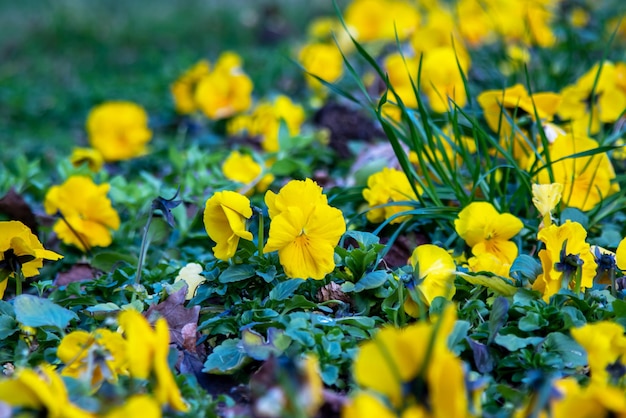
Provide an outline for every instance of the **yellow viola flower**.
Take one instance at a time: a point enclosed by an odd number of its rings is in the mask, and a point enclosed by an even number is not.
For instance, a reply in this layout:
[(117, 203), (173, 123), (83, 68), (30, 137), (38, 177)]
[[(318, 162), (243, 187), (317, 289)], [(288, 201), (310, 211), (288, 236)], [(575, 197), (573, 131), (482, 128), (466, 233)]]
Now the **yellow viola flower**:
[(591, 384), (585, 387), (579, 386), (573, 377), (564, 380), (568, 380), (567, 385), (559, 382), (559, 390), (562, 386), (567, 388), (562, 395), (551, 402), (551, 417), (556, 418), (569, 418), (574, 417), (585, 418), (608, 417), (617, 417), (622, 418), (626, 417), (626, 398), (622, 389), (618, 387), (607, 385), (601, 385)]
[(455, 222), (455, 228), (460, 237), (471, 247), (473, 254), (477, 256), (484, 253), (490, 253), (506, 263), (511, 264), (518, 254), (517, 245), (509, 240), (515, 236), (523, 227), (521, 220), (510, 213), (499, 214), (490, 202), (472, 202), (459, 213), (458, 218)]
[[(370, 175), (367, 182), (367, 186), (362, 193), (370, 208), (366, 214), (367, 218), (370, 222), (377, 223), (381, 222), (399, 213), (406, 211), (411, 210), (411, 206), (393, 204), (394, 202), (417, 201), (417, 197), (411, 186), (407, 177), (402, 171), (390, 168), (384, 168), (380, 172)], [(390, 223), (400, 223), (410, 218), (411, 214), (394, 218)], [(418, 192), (421, 192), (420, 187), (417, 186)]]
[(397, 418), (397, 414), (386, 406), (376, 395), (369, 393), (360, 391), (353, 395), (343, 407), (341, 417), (344, 418)]
[(323, 85), (315, 78), (310, 75), (314, 75), (328, 82), (332, 83), (338, 80), (343, 74), (343, 58), (336, 45), (328, 43), (321, 43), (318, 42), (305, 45), (300, 51), (298, 56), (298, 60), (306, 72), (306, 82), (311, 89), (318, 94), (320, 94), (325, 91)]
[(116, 407), (104, 415), (104, 418), (124, 418), (131, 417), (158, 418), (162, 418), (162, 411), (157, 401), (148, 395), (134, 395), (126, 399), (123, 405)]
[(350, 3), (345, 11), (345, 21), (352, 36), (360, 42), (383, 41), (395, 41), (397, 35), (399, 40), (404, 40), (412, 34), (419, 25), (420, 21), (420, 16), (416, 6), (407, 1), (401, 0), (355, 0)]
[(103, 157), (99, 151), (95, 149), (89, 148), (81, 148), (78, 147), (74, 148), (70, 157), (70, 161), (74, 167), (80, 167), (81, 165), (86, 164), (92, 172), (98, 172), (103, 167), (104, 161)]
[(482, 92), (476, 99), (483, 110), (483, 114), (488, 126), (495, 132), (499, 133), (500, 139), (500, 144), (505, 150), (510, 151), (513, 157), (521, 167), (526, 168), (535, 151), (539, 146), (529, 133), (530, 124), (537, 122), (537, 115), (540, 121), (550, 121), (556, 112), (561, 99), (558, 94), (547, 92), (529, 95), (525, 87), (519, 83), (503, 90), (491, 90)]
[(182, 280), (187, 284), (186, 300), (191, 300), (194, 296), (198, 287), (207, 280), (205, 277), (201, 275), (203, 268), (200, 264), (196, 263), (187, 263), (179, 272), (177, 276), (174, 281), (174, 283), (178, 282)]
[(126, 310), (119, 315), (118, 322), (123, 330), (126, 341), (126, 354), (128, 361), (128, 369), (132, 377), (145, 380), (152, 376), (156, 382), (154, 392), (156, 400), (162, 405), (167, 405), (176, 411), (184, 412), (189, 409), (180, 393), (168, 363), (169, 345), (169, 328), (167, 322), (164, 318), (159, 318), (156, 322), (153, 330), (148, 321), (138, 312), (133, 310)]
[[(447, 417), (466, 417), (468, 412), (468, 403), (462, 362), (447, 348), (447, 339), (453, 328), (456, 318), (456, 310), (453, 305), (449, 305), (435, 324), (420, 322), (401, 329), (386, 327), (377, 332), (373, 340), (361, 345), (354, 362), (354, 379), (362, 387), (386, 400), (393, 409), (388, 409), (401, 414), (392, 416), (424, 416)], [(357, 399), (358, 403), (381, 409), (375, 399)], [(353, 412), (352, 407), (348, 406), (347, 417)]]
[(147, 144), (152, 137), (152, 133), (148, 126), (148, 115), (142, 107), (132, 102), (112, 101), (94, 107), (89, 113), (86, 124), (90, 145), (99, 151), (106, 162), (126, 160), (147, 154)]
[(86, 378), (95, 389), (105, 380), (115, 382), (119, 374), (126, 374), (126, 344), (121, 334), (102, 328), (90, 333), (82, 330), (74, 331), (64, 336), (57, 349), (57, 356), (65, 365), (61, 372), (62, 376), (69, 376), (77, 379)]
[(613, 63), (607, 61), (601, 64), (594, 65), (589, 71), (579, 78), (575, 84), (565, 87), (562, 91), (562, 101), (557, 112), (560, 118), (570, 122), (565, 124), (566, 128), (578, 136), (594, 135), (599, 132), (601, 123), (614, 123), (626, 108), (626, 93), (617, 87), (617, 77), (616, 68)]
[(241, 183), (243, 186), (240, 192), (248, 195), (256, 191), (260, 193), (265, 192), (274, 179), (274, 177), (270, 172), (263, 175), (263, 167), (248, 154), (242, 154), (238, 151), (232, 151), (223, 162), (222, 167), (222, 173), (227, 179)]
[(218, 58), (214, 70), (200, 79), (195, 89), (194, 98), (198, 108), (210, 119), (220, 119), (227, 118), (249, 109), (252, 103), (252, 96), (253, 84), (250, 78), (246, 75), (241, 67), (241, 60), (238, 55), (231, 52), (225, 52)]
[(81, 250), (86, 251), (95, 246), (105, 247), (110, 245), (112, 241), (111, 230), (117, 230), (120, 225), (120, 218), (106, 195), (110, 187), (108, 183), (97, 185), (89, 177), (79, 176), (72, 176), (61, 185), (51, 187), (46, 196), (44, 204), (46, 212), (51, 215), (59, 212), (64, 219), (58, 219), (53, 228), (60, 239), (66, 244), (75, 246)]
[(563, 185), (559, 183), (552, 183), (550, 184), (532, 184), (532, 202), (537, 209), (543, 221), (542, 222), (544, 228), (551, 224), (551, 211), (554, 210), (561, 200), (563, 188)]
[(21, 271), (22, 275), (26, 278), (35, 276), (39, 274), (39, 270), (43, 265), (43, 260), (57, 260), (64, 257), (50, 250), (46, 250), (38, 239), (25, 224), (19, 221), (0, 221), (0, 283), (0, 298), (2, 297), (7, 281), (3, 279), (10, 277), (15, 277), (18, 267)]
[[(572, 155), (598, 148), (599, 144), (592, 139), (579, 136), (575, 137), (572, 133), (558, 136), (549, 149), (550, 159), (554, 163), (550, 166), (554, 181), (563, 185), (562, 200), (567, 206), (577, 208), (583, 211), (588, 211), (592, 209), (605, 198), (619, 190), (619, 186), (615, 181), (615, 172), (609, 158), (605, 153), (574, 158), (566, 158)], [(547, 167), (538, 173), (536, 181), (541, 184), (548, 184), (552, 183)]]
[(450, 254), (444, 249), (432, 244), (426, 244), (416, 247), (411, 256), (410, 262), (417, 275), (417, 288), (425, 304), (429, 306), (436, 297), (440, 296), (445, 298), (451, 300), (456, 291), (454, 283), (456, 268), (455, 262)]
[(183, 74), (169, 87), (174, 100), (174, 104), (177, 112), (181, 114), (191, 114), (197, 110), (197, 106), (195, 100), (195, 89), (199, 81), (210, 73), (210, 64), (208, 60), (200, 60)]
[(233, 257), (236, 252), (240, 237), (251, 241), (253, 238), (252, 233), (246, 230), (246, 220), (251, 218), (252, 214), (252, 210), (249, 199), (245, 196), (233, 191), (221, 191), (213, 194), (206, 202), (203, 219), (206, 231), (209, 236), (216, 244), (213, 251), (216, 258), (226, 261)]
[(326, 196), (322, 192), (322, 188), (310, 179), (304, 181), (292, 180), (280, 190), (278, 194), (268, 191), (265, 198), (271, 220), (268, 240), (263, 250), (264, 253), (278, 251), (279, 259), (287, 277), (306, 279), (311, 278), (320, 280), (335, 269), (334, 250), (346, 229), (346, 224), (341, 211), (328, 205)]
[[(540, 230), (537, 238), (545, 244), (545, 249), (540, 250), (538, 255), (541, 261), (543, 272), (538, 276), (533, 285), (533, 289), (541, 291), (543, 295), (543, 299), (547, 301), (562, 288), (576, 288), (577, 280), (581, 290), (593, 286), (593, 280), (596, 274), (597, 264), (593, 255), (590, 250), (590, 245), (585, 241), (587, 234), (586, 230), (579, 223), (568, 220), (558, 227), (554, 224)], [(576, 279), (576, 274), (580, 274), (580, 278)]]
[(80, 408), (70, 402), (68, 392), (62, 379), (54, 370), (52, 366), (44, 365), (36, 369), (23, 369), (19, 371), (10, 379), (0, 379), (0, 402), (4, 402), (14, 408), (25, 408), (42, 412), (49, 418), (95, 418), (96, 415)]
[(586, 324), (581, 327), (571, 329), (571, 336), (586, 350), (588, 363), (591, 373), (591, 384), (604, 385), (618, 383), (611, 376), (609, 370), (609, 366), (623, 359), (626, 354), (626, 339), (624, 327), (617, 323), (608, 321), (602, 321), (591, 324)]
[(439, 113), (445, 113), (455, 106), (448, 102), (452, 101), (459, 107), (463, 107), (467, 102), (467, 96), (461, 72), (466, 75), (470, 64), (469, 59), (462, 54), (457, 53), (452, 47), (441, 47), (429, 51), (425, 54), (422, 63), (420, 86), (427, 97), (432, 110)]
[(301, 127), (305, 120), (305, 114), (304, 109), (300, 105), (293, 103), (289, 97), (283, 95), (279, 95), (272, 101), (261, 101), (254, 109), (250, 115), (241, 115), (228, 122), (227, 129), (230, 136), (246, 132), (250, 136), (260, 138), (263, 149), (268, 152), (275, 152), (279, 151), (279, 138), (281, 123), (284, 123), (290, 136), (295, 136), (299, 134)]
[[(399, 51), (388, 55), (384, 60), (383, 66), (389, 78), (389, 82), (393, 88), (396, 96), (400, 99), (407, 108), (417, 108), (418, 104), (416, 92), (418, 83), (418, 74), (419, 60), (413, 57), (403, 56)], [(391, 97), (388, 100), (399, 102)]]

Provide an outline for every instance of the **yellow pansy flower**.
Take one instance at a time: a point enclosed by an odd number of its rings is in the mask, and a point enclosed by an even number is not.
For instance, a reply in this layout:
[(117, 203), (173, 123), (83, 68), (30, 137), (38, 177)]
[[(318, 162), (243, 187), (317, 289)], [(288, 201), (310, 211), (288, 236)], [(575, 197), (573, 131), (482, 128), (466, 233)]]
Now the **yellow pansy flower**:
[(335, 268), (334, 250), (347, 227), (341, 211), (328, 205), (326, 196), (322, 194), (322, 188), (310, 179), (304, 181), (292, 180), (280, 190), (278, 194), (268, 191), (265, 198), (271, 220), (268, 240), (263, 250), (264, 253), (278, 251), (279, 259), (288, 277), (322, 279)]
[(174, 281), (175, 283), (182, 280), (187, 284), (186, 300), (191, 300), (194, 296), (198, 287), (207, 280), (205, 277), (201, 275), (203, 268), (200, 264), (196, 263), (187, 263), (179, 272), (177, 276)]
[(190, 114), (197, 110), (197, 105), (195, 101), (195, 89), (199, 81), (210, 73), (210, 64), (208, 60), (200, 60), (182, 75), (169, 87), (174, 100), (176, 111), (181, 114)]
[(265, 192), (274, 179), (274, 176), (270, 173), (263, 174), (263, 167), (248, 154), (242, 154), (238, 151), (232, 151), (223, 162), (222, 167), (222, 172), (227, 179), (241, 183), (243, 186), (240, 192), (250, 195), (255, 191), (260, 192)]
[(456, 266), (452, 257), (445, 249), (432, 244), (425, 244), (416, 247), (411, 256), (410, 262), (417, 275), (416, 279), (418, 284), (417, 287), (418, 291), (426, 305), (430, 305), (435, 298), (439, 296), (443, 297), (449, 300), (453, 297), (456, 291), (454, 282)]
[(490, 202), (472, 202), (459, 213), (458, 218), (455, 222), (455, 228), (460, 237), (472, 248), (472, 253), (477, 256), (483, 253), (489, 253), (497, 257), (505, 263), (511, 264), (518, 254), (517, 245), (509, 240), (515, 236), (523, 227), (523, 223), (514, 215), (507, 213), (499, 214)]
[(584, 137), (588, 135), (593, 135), (599, 132), (601, 123), (614, 123), (626, 108), (626, 93), (617, 87), (617, 76), (615, 64), (608, 62), (594, 65), (589, 71), (579, 78), (575, 84), (567, 86), (562, 90), (562, 101), (557, 112), (560, 118), (569, 122), (564, 126), (576, 135)]
[(310, 88), (317, 93), (322, 93), (324, 88), (322, 84), (315, 78), (309, 74), (312, 74), (330, 83), (337, 81), (343, 75), (343, 57), (335, 44), (317, 42), (305, 45), (300, 51), (298, 56), (298, 60), (306, 72), (311, 73), (306, 75), (306, 81)]
[(132, 310), (126, 310), (119, 315), (118, 321), (123, 330), (126, 341), (128, 365), (128, 369), (131, 376), (138, 379), (147, 379), (153, 376), (156, 383), (154, 392), (156, 400), (162, 405), (167, 405), (177, 411), (186, 412), (188, 408), (183, 399), (177, 386), (173, 375), (168, 363), (169, 345), (169, 328), (166, 320), (162, 317), (157, 320), (153, 329), (148, 322), (139, 312)]
[(554, 181), (563, 184), (562, 201), (568, 206), (577, 208), (585, 212), (592, 209), (605, 198), (619, 190), (619, 186), (615, 181), (615, 171), (606, 153), (573, 158), (567, 158), (569, 156), (598, 148), (599, 144), (592, 139), (569, 134), (559, 135), (549, 149), (551, 166), (540, 171), (537, 175), (536, 181), (541, 184), (547, 184), (551, 183), (549, 168), (552, 172)]
[(70, 402), (69, 395), (62, 378), (55, 372), (53, 366), (44, 365), (36, 369), (21, 369), (11, 379), (0, 379), (0, 401), (5, 403), (15, 408), (25, 408), (44, 412), (48, 418), (94, 418), (95, 415), (80, 408)]
[(82, 330), (74, 331), (64, 336), (57, 349), (57, 356), (65, 365), (61, 374), (79, 379), (85, 376), (93, 387), (99, 386), (105, 380), (116, 382), (118, 374), (126, 374), (126, 344), (121, 334), (102, 328), (90, 333)]
[(532, 202), (539, 212), (539, 213), (543, 220), (543, 226), (545, 227), (551, 225), (551, 211), (554, 210), (561, 200), (563, 188), (563, 185), (559, 183), (553, 183), (549, 184), (532, 184)]
[(106, 418), (118, 418), (137, 417), (141, 416), (143, 418), (162, 418), (162, 410), (157, 401), (148, 395), (134, 395), (125, 400), (124, 404), (113, 409), (103, 416)]
[(118, 214), (112, 206), (106, 195), (110, 188), (109, 184), (96, 185), (91, 178), (82, 176), (72, 176), (61, 185), (51, 187), (46, 196), (44, 204), (46, 212), (51, 215), (60, 212), (64, 219), (59, 219), (55, 224), (53, 229), (65, 244), (73, 245), (84, 251), (95, 246), (105, 247), (111, 244), (112, 240), (111, 230), (117, 230), (121, 224)]
[(142, 107), (132, 102), (112, 101), (100, 105), (93, 108), (88, 115), (86, 126), (89, 138), (90, 145), (101, 153), (105, 161), (114, 161), (125, 160), (147, 154), (147, 144), (152, 137), (152, 133), (148, 126), (148, 115)]
[[(412, 206), (397, 205), (393, 202), (416, 201), (418, 200), (405, 173), (399, 170), (391, 168), (383, 168), (380, 172), (370, 175), (367, 181), (367, 186), (362, 193), (370, 208), (366, 215), (369, 221), (375, 223), (381, 222), (401, 212), (411, 210)], [(400, 223), (408, 219), (410, 215), (396, 217), (389, 223)], [(416, 187), (420, 192), (420, 186)], [(382, 207), (376, 206), (387, 205)]]
[(250, 78), (246, 75), (241, 67), (241, 60), (238, 55), (230, 52), (225, 52), (218, 58), (214, 70), (200, 79), (195, 89), (194, 98), (198, 108), (210, 119), (223, 119), (245, 111), (251, 107), (253, 84)]
[(248, 198), (236, 192), (230, 191), (221, 191), (213, 194), (207, 201), (205, 206), (203, 219), (206, 231), (209, 236), (216, 244), (213, 251), (216, 258), (226, 261), (233, 257), (236, 251), (240, 238), (252, 241), (253, 237), (252, 234), (246, 230), (246, 220), (251, 218), (252, 214), (252, 209)]
[(467, 102), (467, 96), (461, 72), (466, 75), (470, 65), (469, 59), (456, 51), (451, 47), (444, 46), (428, 51), (424, 56), (422, 62), (420, 86), (427, 97), (431, 108), (436, 112), (440, 113), (444, 113), (455, 107), (449, 101), (453, 102), (459, 107), (463, 107)]
[(587, 234), (586, 230), (579, 223), (568, 220), (558, 227), (554, 224), (540, 230), (537, 238), (544, 243), (546, 247), (538, 253), (544, 272), (538, 276), (533, 285), (533, 289), (541, 291), (543, 295), (543, 299), (547, 301), (563, 287), (575, 288), (577, 284), (575, 275), (580, 274), (579, 286), (581, 290), (593, 286), (593, 280), (596, 274), (597, 264), (593, 255), (590, 250), (590, 245), (585, 241)]
[(622, 360), (626, 352), (626, 339), (624, 327), (617, 323), (608, 321), (602, 321), (591, 324), (586, 324), (581, 327), (571, 329), (571, 336), (586, 350), (588, 363), (591, 373), (591, 384), (604, 385), (611, 384), (617, 382), (612, 382), (608, 366)]

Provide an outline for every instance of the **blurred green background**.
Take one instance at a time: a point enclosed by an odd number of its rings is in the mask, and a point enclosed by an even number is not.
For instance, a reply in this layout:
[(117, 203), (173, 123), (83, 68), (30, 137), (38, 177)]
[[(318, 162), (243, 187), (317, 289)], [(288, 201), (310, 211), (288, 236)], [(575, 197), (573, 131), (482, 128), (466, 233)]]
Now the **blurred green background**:
[(131, 100), (143, 105), (154, 118), (172, 110), (169, 85), (181, 72), (201, 58), (215, 59), (223, 50), (232, 49), (243, 55), (245, 69), (253, 79), (257, 98), (272, 90), (293, 94), (301, 84), (298, 67), (290, 60), (298, 44), (304, 37), (307, 25), (314, 16), (334, 15), (332, 0), (101, 0), (21, 0), (0, 2), (0, 25), (3, 29), (0, 39), (0, 145), (0, 168), (17, 155), (40, 156), (52, 163), (58, 154), (67, 155), (74, 145), (85, 145), (84, 122), (90, 107), (106, 100)]

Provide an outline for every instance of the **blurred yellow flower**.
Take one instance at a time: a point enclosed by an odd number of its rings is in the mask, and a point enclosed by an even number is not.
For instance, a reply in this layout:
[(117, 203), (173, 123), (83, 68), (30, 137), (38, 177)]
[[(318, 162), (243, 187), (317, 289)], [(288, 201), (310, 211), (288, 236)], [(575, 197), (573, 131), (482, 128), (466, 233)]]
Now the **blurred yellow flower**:
[(554, 224), (540, 230), (537, 238), (544, 243), (545, 247), (538, 254), (541, 261), (543, 272), (538, 276), (533, 285), (533, 289), (542, 292), (544, 301), (547, 301), (562, 288), (570, 288), (574, 289), (579, 285), (581, 290), (593, 286), (593, 280), (596, 274), (597, 264), (593, 255), (590, 250), (590, 245), (586, 242), (587, 232), (579, 223), (568, 220), (558, 227)]
[(268, 240), (264, 248), (264, 253), (278, 251), (279, 259), (288, 277), (305, 279), (310, 278), (321, 280), (335, 268), (334, 255), (334, 250), (347, 227), (341, 211), (328, 205), (326, 196), (322, 192), (322, 188), (310, 179), (304, 181), (292, 180), (283, 187), (278, 194), (268, 191), (265, 198), (271, 220)]
[(549, 148), (550, 160), (554, 162), (550, 166), (540, 171), (537, 175), (536, 181), (541, 184), (548, 184), (552, 182), (549, 173), (551, 169), (553, 176), (553, 181), (563, 185), (562, 200), (567, 206), (577, 208), (583, 211), (587, 211), (592, 209), (605, 198), (619, 190), (619, 186), (615, 181), (615, 171), (606, 153), (592, 155), (573, 158), (566, 158), (575, 154), (593, 150), (599, 147), (598, 143), (590, 138), (567, 134), (558, 136)]
[(352, 36), (361, 43), (376, 41), (395, 41), (396, 35), (400, 41), (407, 39), (418, 27), (420, 23), (420, 17), (416, 5), (404, 0), (353, 0), (345, 10), (345, 21)]
[(182, 280), (187, 284), (186, 300), (191, 300), (194, 296), (198, 287), (207, 280), (205, 277), (201, 275), (203, 268), (200, 264), (196, 263), (188, 263), (180, 270), (177, 276), (174, 281), (175, 283)]
[(128, 369), (132, 377), (145, 380), (153, 376), (156, 383), (154, 393), (157, 401), (162, 405), (167, 405), (176, 411), (184, 412), (189, 409), (180, 393), (168, 363), (169, 345), (170, 340), (168, 322), (163, 318), (159, 318), (156, 322), (153, 330), (148, 321), (138, 312), (133, 310), (127, 310), (120, 313), (118, 320), (119, 324), (123, 330), (126, 341), (126, 354), (128, 361)]
[(558, 94), (548, 92), (529, 95), (525, 87), (519, 83), (503, 90), (491, 90), (485, 91), (478, 95), (477, 100), (483, 111), (484, 117), (489, 127), (500, 136), (500, 145), (509, 152), (522, 168), (526, 168), (531, 158), (535, 155), (535, 151), (539, 146), (529, 133), (530, 125), (537, 121), (537, 115), (541, 121), (551, 121), (560, 103), (560, 98)]
[(462, 362), (447, 348), (447, 339), (453, 328), (456, 318), (456, 308), (450, 304), (444, 311), (435, 324), (420, 322), (401, 329), (386, 327), (377, 332), (373, 340), (361, 345), (354, 362), (354, 379), (363, 388), (389, 402), (381, 405), (373, 398), (356, 398), (356, 404), (347, 404), (343, 417), (353, 417), (356, 412), (353, 408), (372, 407), (374, 411), (382, 411), (385, 407), (389, 412), (396, 411), (401, 415), (383, 413), (379, 415), (371, 415), (365, 411), (364, 417), (384, 416), (467, 417), (469, 404), (466, 393), (465, 377)]
[(98, 172), (103, 167), (104, 161), (102, 154), (98, 150), (90, 148), (83, 148), (75, 147), (72, 152), (70, 157), (70, 161), (74, 167), (78, 167), (82, 165), (82, 164), (86, 164), (92, 172)]
[(398, 103), (397, 97), (402, 100), (403, 104), (408, 108), (417, 108), (418, 104), (416, 92), (418, 83), (418, 72), (419, 60), (413, 57), (403, 56), (400, 52), (395, 52), (390, 54), (384, 59), (383, 66), (386, 71), (390, 83), (393, 88), (397, 98), (389, 97), (387, 98), (394, 102)]
[(172, 94), (176, 110), (179, 114), (189, 114), (195, 112), (197, 109), (197, 105), (195, 101), (195, 90), (199, 81), (210, 73), (210, 64), (208, 60), (200, 60), (183, 74), (169, 87)]
[(626, 108), (626, 93), (617, 87), (617, 74), (615, 65), (611, 62), (607, 61), (600, 64), (596, 64), (586, 73), (577, 80), (575, 84), (567, 86), (562, 90), (562, 101), (557, 112), (561, 119), (568, 121), (564, 126), (578, 137), (583, 137), (596, 134), (600, 131), (601, 123), (612, 123), (616, 121)]
[(67, 389), (62, 378), (54, 370), (52, 366), (44, 365), (36, 369), (23, 369), (19, 371), (10, 379), (0, 379), (0, 401), (16, 408), (24, 408), (39, 411), (49, 418), (95, 418), (95, 414), (86, 411), (71, 403)]
[(510, 269), (512, 264), (490, 253), (486, 252), (478, 255), (470, 257), (467, 261), (468, 266), (470, 270), (475, 273), (488, 272), (504, 278), (510, 279)]
[(251, 218), (252, 214), (252, 210), (249, 199), (245, 196), (233, 191), (221, 191), (213, 194), (206, 202), (203, 219), (206, 231), (209, 236), (217, 244), (213, 248), (214, 256), (221, 260), (227, 261), (235, 255), (240, 238), (252, 241), (253, 237), (252, 234), (246, 230), (246, 220)]
[(463, 107), (467, 102), (467, 96), (462, 76), (462, 73), (466, 75), (470, 65), (469, 60), (462, 54), (458, 53), (451, 47), (439, 47), (425, 53), (422, 62), (421, 76), (420, 85), (424, 93), (428, 98), (430, 106), (435, 112), (444, 113), (455, 107), (449, 103), (453, 102), (459, 107)]
[(157, 401), (148, 395), (140, 394), (138, 395), (134, 395), (125, 400), (124, 404), (114, 408), (106, 414), (105, 413), (104, 418), (123, 418), (132, 417), (155, 418), (162, 418), (162, 411)]
[(497, 257), (504, 263), (511, 264), (518, 254), (518, 249), (516, 244), (510, 240), (524, 227), (520, 219), (509, 213), (499, 214), (490, 202), (473, 202), (459, 212), (458, 218), (455, 222), (455, 228), (460, 237), (471, 247), (473, 254), (477, 256), (484, 253), (489, 253)]
[(232, 151), (223, 162), (222, 167), (222, 173), (228, 179), (242, 184), (242, 188), (239, 192), (249, 195), (255, 191), (260, 193), (265, 192), (275, 178), (270, 172), (263, 175), (263, 167), (248, 154), (242, 154), (238, 151)]
[[(390, 168), (384, 168), (380, 172), (372, 174), (368, 179), (367, 186), (362, 193), (370, 208), (366, 214), (367, 218), (370, 222), (377, 223), (382, 222), (401, 212), (411, 210), (412, 206), (399, 205), (394, 202), (416, 201), (418, 200), (404, 172)], [(400, 223), (410, 218), (411, 215), (405, 215), (396, 217), (389, 223)], [(421, 192), (420, 187), (416, 185), (419, 192)]]
[(241, 67), (241, 60), (237, 54), (230, 52), (225, 52), (218, 58), (214, 70), (200, 79), (195, 88), (194, 98), (198, 108), (210, 119), (220, 119), (227, 118), (249, 109), (252, 103), (252, 96), (253, 84), (250, 78), (246, 75)]
[[(426, 244), (416, 247), (411, 256), (410, 262), (416, 274), (417, 288), (424, 303), (429, 306), (435, 298), (440, 296), (450, 300), (454, 295), (456, 291), (454, 283), (456, 268), (455, 262), (450, 254), (444, 249), (432, 244)], [(417, 317), (416, 312), (408, 313), (412, 316)]]
[(626, 339), (624, 327), (617, 323), (609, 321), (601, 321), (591, 324), (586, 324), (581, 327), (571, 329), (571, 335), (585, 350), (587, 354), (587, 359), (591, 374), (591, 384), (601, 385), (616, 384), (618, 379), (612, 378), (609, 371), (609, 366), (622, 361), (626, 351)]
[(44, 204), (46, 212), (52, 215), (60, 212), (64, 219), (58, 219), (53, 228), (61, 240), (66, 244), (75, 246), (81, 250), (86, 251), (95, 246), (105, 247), (111, 244), (112, 240), (111, 230), (117, 230), (120, 225), (119, 217), (106, 195), (111, 186), (107, 184), (96, 185), (89, 177), (79, 176), (72, 176), (61, 185), (51, 187), (46, 196)]
[(279, 95), (272, 101), (263, 101), (258, 104), (250, 115), (242, 115), (233, 119), (228, 123), (227, 128), (229, 135), (235, 135), (244, 132), (253, 137), (260, 137), (263, 149), (268, 152), (275, 152), (279, 151), (279, 139), (281, 123), (284, 123), (290, 136), (295, 136), (300, 133), (300, 129), (305, 119), (304, 109), (300, 105), (293, 103), (289, 97), (283, 95)]
[(61, 372), (62, 376), (68, 376), (78, 379), (87, 380), (94, 389), (104, 381), (115, 382), (119, 374), (126, 374), (126, 343), (121, 334), (100, 327), (91, 333), (80, 330), (74, 331), (64, 336), (57, 348), (57, 356), (65, 365)]
[(300, 51), (298, 56), (298, 60), (306, 72), (310, 74), (306, 74), (306, 81), (310, 88), (318, 94), (322, 94), (325, 90), (323, 85), (315, 78), (310, 75), (312, 74), (328, 82), (332, 83), (338, 80), (343, 74), (343, 58), (339, 50), (336, 45), (328, 43), (318, 43), (306, 44)]
[(152, 133), (148, 126), (148, 115), (142, 107), (132, 102), (116, 101), (110, 101), (95, 107), (89, 113), (86, 124), (90, 145), (100, 152), (105, 161), (114, 161), (125, 160), (147, 154), (147, 144), (152, 137)]

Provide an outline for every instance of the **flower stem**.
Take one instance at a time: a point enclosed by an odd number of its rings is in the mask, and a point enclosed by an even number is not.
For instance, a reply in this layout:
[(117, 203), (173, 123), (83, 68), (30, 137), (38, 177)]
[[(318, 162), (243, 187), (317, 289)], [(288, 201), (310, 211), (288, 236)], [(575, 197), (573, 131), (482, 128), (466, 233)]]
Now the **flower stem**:
[(613, 297), (617, 297), (616, 281), (615, 274), (615, 267), (611, 268), (610, 268), (608, 272), (610, 281), (611, 290), (611, 294)]
[(150, 239), (148, 238), (148, 234), (151, 223), (153, 216), (153, 211), (151, 210), (146, 224), (144, 228), (141, 245), (140, 252), (135, 279), (135, 285), (140, 284), (142, 269), (147, 252), (149, 244)]
[(21, 267), (22, 266), (18, 264), (15, 269), (15, 275), (16, 295), (19, 295), (18, 296), (22, 294), (22, 285), (25, 280)]
[(575, 282), (575, 292), (580, 298), (581, 294), (582, 271), (582, 267), (579, 265), (576, 270), (574, 278)]

